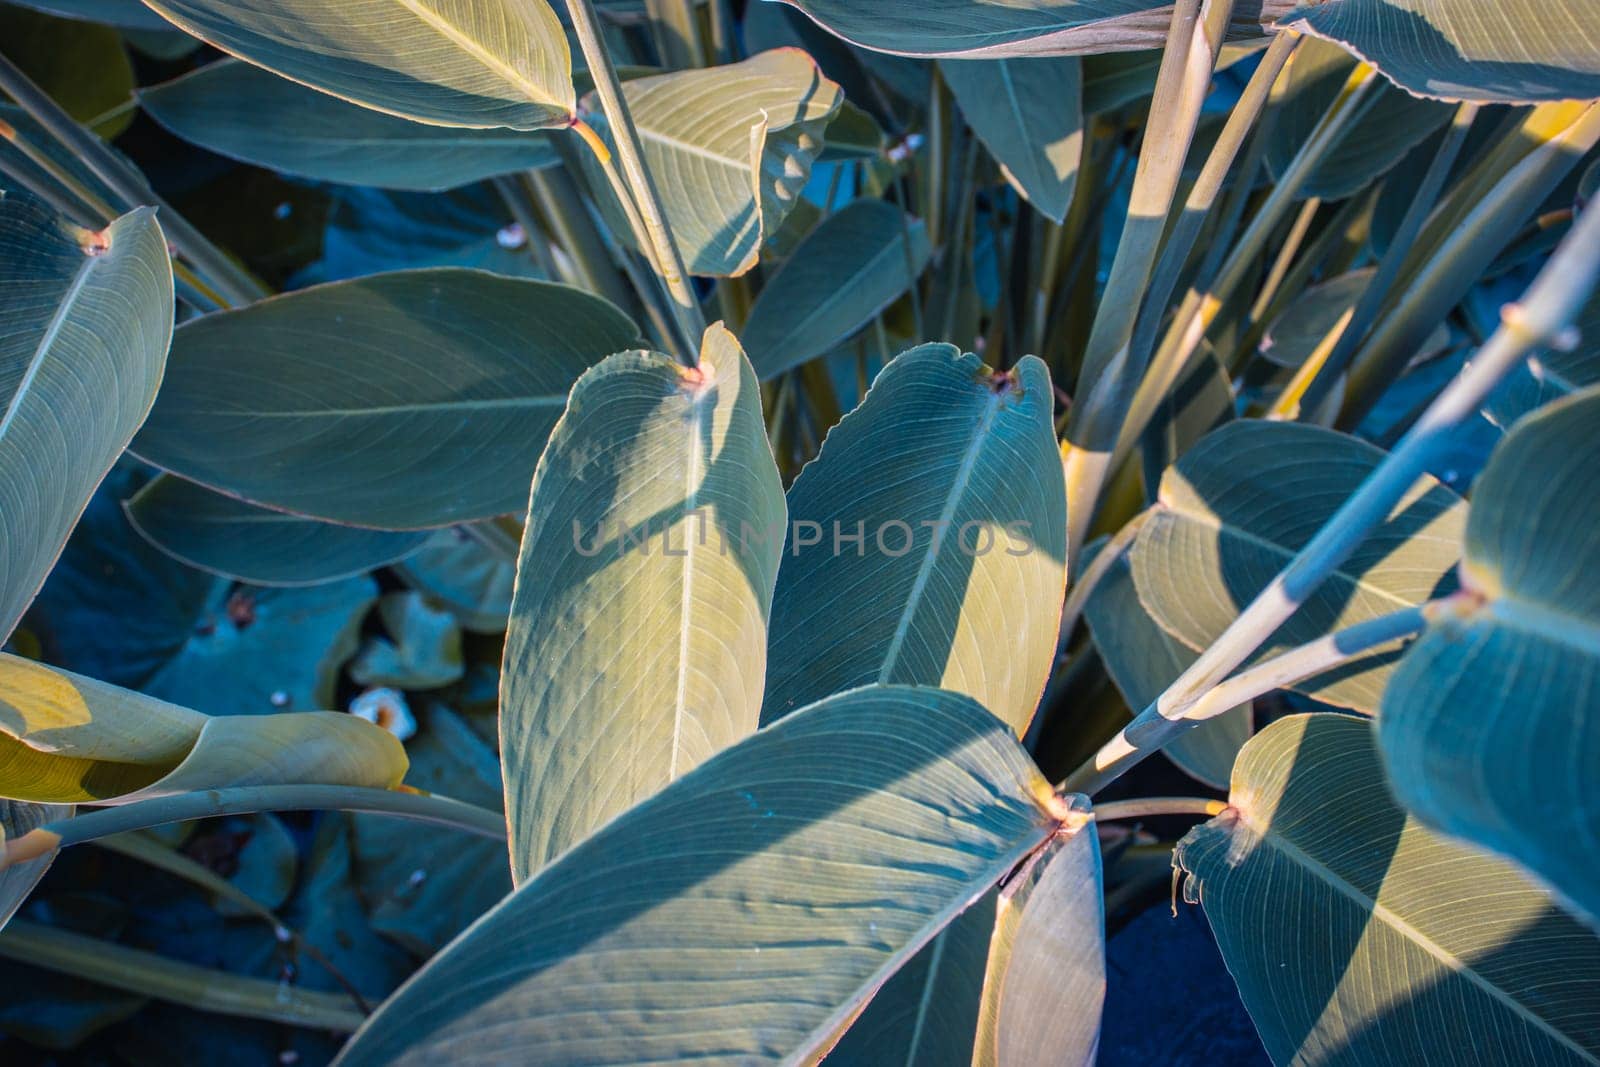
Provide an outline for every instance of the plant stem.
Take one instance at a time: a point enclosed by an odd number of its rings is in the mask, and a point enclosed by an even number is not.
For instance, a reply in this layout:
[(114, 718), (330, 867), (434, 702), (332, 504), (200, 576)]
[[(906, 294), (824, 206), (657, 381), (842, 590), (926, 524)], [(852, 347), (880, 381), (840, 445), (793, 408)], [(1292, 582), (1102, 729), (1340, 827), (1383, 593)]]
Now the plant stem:
[[(706, 326), (700, 308), (689, 286), (684, 261), (671, 232), (655, 184), (644, 164), (641, 145), (617, 75), (601, 36), (592, 0), (567, 0), (567, 7), (614, 140), (618, 156), (644, 230), (645, 245), (671, 297), (675, 315), (686, 335), (688, 347), (680, 356), (688, 366), (696, 365), (699, 342)], [(601, 152), (604, 146), (589, 142), (604, 167), (608, 162)]]
[(1377, 270), (1339, 336), (1337, 342), (1311, 380), (1291, 417), (1298, 417), (1299, 408), (1315, 412), (1325, 402), (1378, 316), (1407, 257), (1440, 195), (1479, 110), (1479, 105), (1467, 101), (1460, 106)]
[(241, 911), (266, 923), (279, 941), (287, 941), (315, 962), (348, 993), (362, 1013), (370, 1013), (371, 1008), (355, 985), (314, 945), (284, 923), (275, 913), (230, 881), (214, 873), (211, 869), (183, 854), (159, 843), (143, 832), (110, 836), (93, 842), (96, 846), (164, 871), (188, 882), (205, 892), (228, 901)]
[(1136, 167), (1128, 213), (1090, 335), (1066, 435), (1073, 446), (1066, 455), (1069, 568), (1081, 551), (1126, 405), (1143, 369), (1133, 365), (1131, 345), (1142, 300), (1149, 285), (1204, 98), (1210, 83), (1218, 48), (1231, 16), (1232, 0), (1176, 0), (1150, 111), (1150, 124)]
[(140, 183), (131, 179), (125, 167), (100, 138), (78, 124), (4, 55), (0, 55), (0, 87), (56, 140), (71, 151), (127, 206), (150, 205), (159, 208), (162, 229), (181, 255), (205, 275), (212, 286), (232, 303), (245, 304), (269, 295), (265, 288), (188, 223), (178, 212)]
[(1121, 819), (1134, 819), (1167, 815), (1195, 815), (1212, 817), (1222, 813), (1228, 806), (1226, 802), (1214, 799), (1189, 797), (1152, 797), (1116, 801), (1095, 805), (1093, 810), (1097, 821), (1107, 821)]
[[(1163, 250), (1161, 261), (1148, 290), (1132, 344), (1133, 362), (1142, 368), (1148, 363), (1161, 322), (1206, 221), (1215, 206), (1239, 153), (1266, 109), (1273, 88), (1301, 37), (1287, 30), (1276, 35), (1241, 94), (1188, 195), (1182, 211)], [(1241, 185), (1236, 195), (1241, 210), (1256, 167), (1247, 165), (1234, 179)], [(1257, 146), (1263, 141), (1258, 135)]]
[(671, 69), (696, 68), (704, 65), (695, 0), (644, 0), (653, 38), (659, 55), (665, 66)]
[(14, 918), (0, 934), (0, 956), (113, 988), (203, 1011), (344, 1033), (354, 1032), (366, 1018), (347, 996), (302, 989), (284, 983), (243, 976), (184, 963), (152, 953), (49, 926)]
[(431, 823), (502, 841), (506, 838), (506, 823), (500, 813), (448, 798), (405, 791), (329, 785), (278, 785), (236, 787), (175, 795), (99, 809), (38, 827), (21, 836), (7, 841), (0, 869), (40, 857), (57, 849), (112, 835), (174, 822), (224, 815), (286, 810), (340, 810), (370, 812)]
[(1540, 273), (1521, 302), (1503, 308), (1501, 326), (1336, 514), (1191, 666), (1116, 739), (1068, 779), (1065, 788), (1086, 793), (1102, 787), (1148, 752), (1156, 750), (1184, 729), (1183, 721), (1201, 700), (1287, 620), (1354, 551), (1406, 495), (1459, 425), (1474, 415), (1494, 386), (1533, 350), (1575, 342), (1569, 328), (1600, 278), (1600, 210), (1585, 211)]
[(1203, 337), (1224, 305), (1226, 296), (1236, 290), (1266, 246), (1271, 235), (1318, 164), (1340, 140), (1351, 123), (1363, 115), (1375, 97), (1369, 97), (1377, 73), (1363, 63), (1352, 75), (1346, 89), (1290, 164), (1225, 261), (1216, 280), (1205, 285), (1205, 291), (1192, 289), (1187, 293), (1136, 390), (1119, 434), (1115, 455), (1125, 456), (1140, 438), (1162, 401), (1191, 368), (1190, 362)]
[(1536, 212), (1539, 205), (1600, 139), (1600, 103), (1553, 106), (1545, 113), (1552, 117), (1571, 116), (1512, 167), (1457, 220), (1422, 266), (1404, 280), (1402, 297), (1392, 311), (1382, 318), (1352, 363), (1346, 395), (1338, 426), (1349, 429), (1358, 424), (1386, 386), (1399, 375), (1422, 341), (1462, 298), (1507, 242), (1507, 234)]

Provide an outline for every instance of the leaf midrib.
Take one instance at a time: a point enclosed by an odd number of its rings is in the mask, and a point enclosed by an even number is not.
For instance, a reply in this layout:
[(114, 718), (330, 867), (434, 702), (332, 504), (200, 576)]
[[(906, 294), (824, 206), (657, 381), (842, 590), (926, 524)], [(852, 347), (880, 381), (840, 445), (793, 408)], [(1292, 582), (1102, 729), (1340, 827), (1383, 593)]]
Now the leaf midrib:
[[(693, 606), (693, 578), (696, 562), (695, 550), (696, 540), (686, 525), (679, 617), (680, 639), (671, 752), (667, 780), (672, 781), (678, 777), (687, 708), (687, 686), (690, 669), (691, 617)], [(703, 478), (702, 449), (705, 441), (706, 423), (714, 408), (706, 401), (716, 393), (707, 388), (691, 401), (694, 414), (689, 441), (689, 457), (685, 472), (684, 514), (691, 517), (696, 510)]]
[[(985, 407), (973, 430), (955, 478), (944, 503), (938, 521), (943, 524), (934, 529), (949, 532), (949, 525), (967, 488), (986, 439), (998, 416), (1004, 397), (998, 392), (989, 391), (985, 399)], [(884, 662), (876, 680), (878, 684), (888, 684), (899, 655), (937, 561), (942, 540), (936, 537), (931, 539), (884, 658)]]
[(543, 87), (532, 81), (506, 61), (496, 56), (454, 24), (416, 0), (398, 0), (399, 4), (424, 23), (498, 74), (509, 84), (521, 89), (531, 102), (571, 112), (566, 104), (544, 91)]
[(71, 311), (77, 302), (97, 264), (109, 256), (109, 251), (99, 256), (84, 255), (84, 260), (75, 273), (72, 281), (63, 295), (32, 356), (27, 367), (0, 420), (0, 440), (4, 439), (15, 421), (23, 403), (35, 382)]
[(1282, 835), (1257, 827), (1243, 809), (1238, 809), (1240, 821), (1262, 841), (1277, 849), (1288, 858), (1370, 913), (1403, 937), (1415, 944), (1451, 972), (1460, 975), (1536, 1029), (1547, 1034), (1558, 1043), (1570, 1049), (1587, 1062), (1600, 1063), (1593, 1054), (1482, 975), (1472, 966), (1368, 894), (1364, 892)]

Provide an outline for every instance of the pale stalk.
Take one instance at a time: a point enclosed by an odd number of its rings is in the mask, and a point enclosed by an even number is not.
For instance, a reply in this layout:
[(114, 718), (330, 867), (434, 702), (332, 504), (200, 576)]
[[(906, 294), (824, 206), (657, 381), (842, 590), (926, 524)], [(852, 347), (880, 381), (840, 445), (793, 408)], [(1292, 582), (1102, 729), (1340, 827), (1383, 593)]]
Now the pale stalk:
[(1208, 798), (1182, 797), (1150, 797), (1108, 802), (1094, 806), (1094, 814), (1097, 820), (1104, 821), (1178, 815), (1193, 815), (1213, 817), (1225, 811), (1228, 806), (1226, 802)]
[(645, 6), (650, 22), (651, 33), (664, 64), (670, 69), (698, 68), (705, 64), (694, 0), (645, 0)]
[[(1600, 278), (1600, 210), (1585, 211), (1540, 273), (1521, 303), (1506, 306), (1499, 329), (1323, 528), (1180, 677), (1111, 742), (1069, 777), (1063, 787), (1076, 792), (1096, 791), (1151, 751), (1157, 750), (1188, 727), (1187, 715), (1220, 683), (1280, 627), (1338, 569), (1411, 490), (1456, 429), (1474, 416), (1492, 389), (1533, 350), (1573, 343), (1571, 325)], [(1362, 638), (1371, 637), (1377, 625), (1369, 625)]]
[(281, 785), (237, 787), (174, 795), (98, 809), (44, 825), (5, 842), (2, 868), (41, 857), (57, 849), (112, 835), (175, 822), (226, 815), (293, 810), (343, 810), (382, 814), (438, 825), (497, 840), (506, 838), (505, 820), (500, 813), (453, 799), (408, 791), (325, 785)]
[[(1142, 369), (1148, 362), (1160, 324), (1206, 222), (1216, 204), (1242, 147), (1249, 140), (1269, 102), (1275, 85), (1300, 39), (1298, 34), (1286, 30), (1276, 35), (1240, 96), (1189, 193), (1182, 212), (1166, 242), (1159, 265), (1148, 289), (1132, 343), (1133, 361)], [(1242, 187), (1237, 206), (1241, 211), (1254, 167), (1248, 166), (1236, 178)], [(1259, 135), (1254, 149), (1248, 156), (1259, 156)]]
[(1411, 249), (1438, 200), (1467, 135), (1479, 112), (1479, 104), (1469, 102), (1461, 104), (1373, 277), (1343, 327), (1337, 331), (1336, 343), (1317, 366), (1308, 361), (1300, 371), (1310, 375), (1305, 385), (1294, 382), (1274, 408), (1286, 417), (1298, 418), (1301, 409), (1317, 411), (1332, 392), (1376, 320)]
[(263, 286), (195, 229), (164, 200), (130, 178), (124, 165), (99, 137), (78, 124), (4, 55), (0, 55), (0, 91), (12, 98), (59, 143), (74, 153), (127, 207), (149, 205), (158, 208), (162, 230), (181, 255), (206, 276), (212, 287), (232, 304), (246, 304), (270, 294)]
[(1069, 420), (1064, 465), (1067, 486), (1069, 567), (1077, 559), (1088, 530), (1125, 401), (1139, 370), (1129, 366), (1129, 350), (1142, 300), (1149, 284), (1202, 105), (1210, 84), (1218, 50), (1230, 20), (1234, 0), (1176, 0), (1151, 105), (1149, 126), (1138, 160), (1123, 229), (1089, 338)]
[[(634, 198), (646, 240), (643, 246), (653, 251), (651, 257), (669, 293), (675, 316), (686, 336), (687, 347), (680, 357), (691, 367), (697, 362), (698, 345), (706, 327), (700, 307), (689, 285), (685, 263), (669, 228), (657, 189), (645, 165), (640, 140), (618, 78), (602, 38), (592, 0), (567, 0), (566, 6), (609, 125), (623, 173)], [(597, 151), (605, 146), (589, 142)]]
[(1294, 202), (1300, 188), (1344, 134), (1350, 123), (1360, 117), (1368, 106), (1376, 72), (1363, 63), (1352, 75), (1341, 95), (1299, 151), (1228, 256), (1216, 280), (1201, 290), (1192, 289), (1187, 293), (1136, 390), (1119, 433), (1114, 455), (1124, 458), (1135, 445), (1162, 402), (1190, 368), (1192, 358), (1225, 302), (1224, 297), (1238, 288), (1266, 246), (1273, 231)]
[(1533, 214), (1557, 185), (1600, 140), (1600, 103), (1556, 105), (1549, 113), (1556, 116), (1577, 110), (1576, 116), (1531, 151), (1509, 171), (1450, 230), (1422, 268), (1404, 280), (1404, 294), (1399, 303), (1380, 321), (1352, 363), (1344, 405), (1338, 425), (1348, 429), (1359, 423), (1383, 389), (1399, 375), (1422, 342), (1466, 294), (1507, 242), (1506, 236)]
[(1321, 199), (1313, 197), (1305, 201), (1259, 290), (1249, 312), (1249, 322), (1257, 322), (1266, 314), (1288, 274), (1301, 248), (1322, 203)]
[(0, 934), (0, 956), (89, 982), (207, 1012), (344, 1033), (354, 1032), (366, 1018), (348, 996), (298, 988), (283, 982), (248, 977), (184, 963), (153, 953), (52, 927), (14, 918)]

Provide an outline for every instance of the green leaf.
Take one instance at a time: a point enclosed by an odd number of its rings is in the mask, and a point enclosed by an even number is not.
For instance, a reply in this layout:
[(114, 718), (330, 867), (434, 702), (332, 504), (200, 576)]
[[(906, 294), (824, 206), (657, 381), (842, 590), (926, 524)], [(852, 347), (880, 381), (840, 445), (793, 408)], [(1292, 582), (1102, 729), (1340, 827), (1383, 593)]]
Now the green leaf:
[(303, 178), (340, 183), (424, 191), (444, 190), (501, 174), (556, 165), (560, 161), (546, 133), (500, 129), (464, 130), (422, 124), (353, 105), (241, 62), (225, 60), (201, 68), (169, 82), (139, 91), (141, 105), (162, 125), (184, 139), (225, 156)]
[[(1165, 473), (1151, 517), (1142, 528), (1129, 557), (1140, 602), (1164, 629), (1195, 651), (1208, 646), (1295, 556), (1383, 459), (1381, 449), (1322, 427), (1245, 419), (1213, 432)], [(1357, 623), (1449, 593), (1466, 518), (1464, 502), (1429, 476), (1424, 476), (1391, 515), (1266, 643), (1253, 659), (1260, 660)], [(1321, 700), (1374, 713), (1397, 656), (1392, 646), (1381, 648), (1294, 687)]]
[[(1376, 272), (1376, 267), (1367, 267), (1338, 275), (1306, 289), (1291, 302), (1270, 325), (1261, 346), (1261, 355), (1275, 365), (1286, 368), (1297, 368), (1315, 354), (1324, 359), (1338, 338), (1336, 331), (1343, 332)], [(1441, 322), (1413, 358), (1420, 363), (1449, 345), (1450, 332), (1447, 324)]]
[(173, 303), (172, 275), (165, 242), (151, 209), (136, 210), (97, 234), (79, 229), (50, 212), (29, 195), (0, 191), (0, 635), (8, 636), (39, 589), (95, 489), (145, 417), (161, 382), (172, 327)]
[(8, 798), (46, 804), (123, 802), (199, 790), (261, 784), (325, 783), (387, 788), (398, 784), (407, 764), (403, 749), (390, 733), (344, 712), (304, 712), (215, 718), (155, 698), (13, 656), (0, 656), (0, 794)]
[(123, 504), (131, 525), (146, 540), (179, 561), (221, 576), (265, 586), (309, 585), (354, 576), (396, 562), (417, 550), (429, 536), (425, 533), (380, 531), (325, 523), (259, 507), (214, 492), (171, 475), (159, 475)]
[(1188, 873), (1184, 899), (1202, 904), (1241, 995), (1274, 1063), (1353, 1064), (1454, 1062), (1484, 1052), (1490, 1059), (1543, 1064), (1591, 1064), (1600, 1058), (1600, 1027), (1593, 1010), (1600, 979), (1600, 941), (1509, 864), (1436, 835), (1405, 816), (1386, 791), (1369, 723), (1340, 715), (1296, 715), (1275, 722), (1246, 745), (1234, 770), (1229, 811), (1191, 831), (1179, 844), (1174, 863)]
[(1594, 36), (1593, 7), (1585, 0), (1502, 0), (1489, 6), (1472, 0), (1322, 0), (1282, 15), (1279, 25), (1332, 41), (1361, 56), (1410, 93), (1443, 99), (1514, 103), (1600, 97), (1600, 49)]
[(824, 1060), (831, 1067), (887, 1067), (893, 1063), (909, 1067), (968, 1067), (972, 1062), (985, 974), (995, 927), (999, 890), (991, 890), (959, 915), (926, 946), (897, 970), (883, 985)]
[(825, 1060), (832, 1067), (904, 1065), (908, 1067), (953, 1067), (1036, 1062), (1046, 1051), (1050, 1062), (1091, 1064), (1104, 990), (1104, 926), (1098, 841), (1092, 829), (1053, 840), (999, 888), (972, 905), (890, 979)]
[(780, 478), (767, 441), (755, 373), (730, 333), (718, 324), (706, 331), (698, 369), (688, 370), (659, 353), (633, 352), (613, 356), (580, 379), (534, 476), (502, 673), (501, 732), (514, 876), (521, 882), (621, 812), (757, 728), (769, 606), (782, 547), (785, 513)]
[(1000, 892), (972, 1067), (1032, 1064), (1047, 1056), (1051, 1063), (1092, 1064), (1096, 1059), (1106, 982), (1103, 877), (1098, 838), (1092, 828), (1055, 840)]
[[(134, 73), (118, 32), (112, 28), (59, 18), (7, 4), (0, 4), (0, 50), (74, 119), (85, 123), (128, 102), (134, 90)], [(101, 132), (110, 138), (125, 129), (132, 116), (122, 115)]]
[(92, 504), (25, 622), (51, 663), (179, 705), (221, 715), (261, 715), (284, 710), (333, 708), (341, 665), (356, 651), (362, 623), (377, 596), (376, 584), (364, 575), (291, 590), (239, 587), (179, 564), (134, 533), (115, 499), (126, 491), (114, 485)]
[[(807, 182), (826, 128), (844, 100), (838, 86), (823, 76), (810, 56), (796, 49), (782, 47), (731, 65), (636, 79), (624, 83), (624, 92), (641, 140), (644, 161), (661, 195), (664, 212), (691, 274), (737, 277), (755, 265), (763, 237), (777, 228)], [(614, 219), (613, 230), (631, 239), (631, 232), (594, 160), (586, 152), (581, 158), (591, 184)], [(585, 97), (585, 111), (605, 137), (611, 137), (593, 97)]]
[(521, 510), (541, 443), (557, 419), (573, 381), (589, 366), (635, 342), (638, 330), (624, 314), (600, 297), (561, 284), (507, 278), (472, 270), (441, 268), (388, 273), (306, 289), (187, 322), (176, 333), (165, 387), (133, 448), (143, 459), (188, 479), (267, 507), (358, 526), (395, 529), (432, 527)]
[(1031, 852), (1043, 845), (1073, 813), (1051, 791), (1006, 727), (965, 697), (930, 689), (880, 687), (834, 696), (724, 751), (577, 845), (527, 883), (420, 971), (368, 1021), (339, 1058), (344, 1066), (413, 1061), (571, 1063), (667, 1062), (703, 1058), (804, 1061), (818, 1056), (893, 972)]
[(820, 223), (795, 249), (783, 266), (765, 283), (750, 312), (741, 338), (761, 379), (769, 379), (834, 349), (905, 293), (929, 261), (931, 250), (923, 223), (905, 215), (898, 207), (880, 199), (856, 200)]
[[(0, 929), (6, 925), (48, 870), (55, 856), (53, 852), (33, 860), (8, 866), (0, 871)], [(61, 805), (41, 805), (9, 800), (0, 800), (0, 846), (7, 839), (19, 837), (40, 826), (66, 818), (72, 814), (72, 807)]]
[(378, 593), (371, 578), (360, 576), (305, 587), (284, 589), (244, 587), (230, 591), (223, 582), (214, 585), (205, 601), (189, 606), (195, 612), (184, 630), (165, 633), (175, 644), (168, 657), (139, 687), (148, 694), (188, 706), (200, 706), (217, 715), (263, 715), (280, 708), (312, 709), (333, 707), (340, 666), (357, 650), (360, 628)]
[(1025, 356), (1010, 373), (996, 374), (950, 345), (930, 343), (898, 356), (881, 372), (862, 405), (831, 430), (817, 459), (807, 466), (788, 493), (793, 532), (773, 602), (770, 659), (762, 721), (769, 722), (829, 694), (862, 685), (900, 683), (940, 687), (968, 694), (1022, 734), (1033, 715), (1054, 657), (1065, 586), (1065, 490), (1053, 426), (1054, 396), (1043, 361)]
[[(1114, 562), (1088, 598), (1084, 614), (1105, 668), (1130, 709), (1137, 711), (1149, 706), (1199, 655), (1163, 630), (1140, 605), (1129, 562), (1125, 557)], [(1216, 788), (1224, 788), (1236, 755), (1253, 730), (1253, 709), (1247, 702), (1184, 733), (1164, 748), (1163, 753), (1192, 777)]]
[[(1417, 98), (1381, 82), (1371, 104), (1329, 149), (1299, 189), (1297, 196), (1339, 200), (1350, 196), (1393, 169), (1415, 147), (1450, 119), (1453, 109), (1438, 102)], [(1284, 94), (1267, 136), (1265, 158), (1273, 177), (1282, 176), (1340, 94), (1358, 62), (1341, 48), (1313, 39), (1301, 42), (1291, 59)]]
[(104, 23), (121, 28), (147, 30), (170, 30), (170, 24), (145, 6), (140, 0), (7, 0), (8, 3), (68, 18)]
[(1476, 485), (1466, 530), (1461, 582), (1482, 602), (1438, 620), (1406, 655), (1390, 686), (1379, 720), (1379, 740), (1396, 794), (1424, 823), (1510, 856), (1544, 878), (1600, 927), (1600, 860), (1585, 843), (1600, 835), (1600, 809), (1592, 777), (1600, 756), (1600, 601), (1592, 576), (1600, 565), (1600, 505), (1593, 492), (1594, 472), (1600, 461), (1600, 390), (1588, 390), (1525, 419), (1499, 445)]
[(515, 577), (515, 564), (508, 558), (490, 550), (463, 529), (455, 528), (434, 532), (420, 550), (395, 565), (395, 570), (406, 584), (440, 601), (455, 615), (464, 629), (476, 633), (504, 633), (507, 627)]
[(1071, 203), (1083, 146), (1082, 76), (1080, 59), (1067, 57), (941, 62), (940, 69), (965, 118), (1001, 166), (1006, 179), (1044, 215), (1061, 224)]
[(379, 616), (390, 638), (370, 637), (350, 666), (351, 678), (360, 685), (416, 690), (437, 689), (460, 680), (464, 673), (461, 631), (455, 617), (441, 604), (433, 603), (416, 592), (398, 592), (384, 595), (378, 603)]
[(568, 43), (561, 23), (546, 0), (306, 0), (276, 0), (268, 6), (252, 0), (147, 0), (148, 6), (179, 27), (222, 50), (295, 81), (368, 108), (419, 121), (446, 126), (528, 129), (569, 125), (576, 107)]
[[(981, 59), (1026, 56), (1090, 55), (1105, 52), (1160, 48), (1164, 45), (1173, 5), (1155, 0), (1007, 0), (1003, 3), (962, 0), (881, 0), (867, 5), (856, 0), (783, 0), (834, 34), (863, 48), (897, 55)], [(1276, 16), (1294, 6), (1291, 0), (1263, 0), (1236, 6), (1229, 36), (1245, 39), (1260, 38)]]

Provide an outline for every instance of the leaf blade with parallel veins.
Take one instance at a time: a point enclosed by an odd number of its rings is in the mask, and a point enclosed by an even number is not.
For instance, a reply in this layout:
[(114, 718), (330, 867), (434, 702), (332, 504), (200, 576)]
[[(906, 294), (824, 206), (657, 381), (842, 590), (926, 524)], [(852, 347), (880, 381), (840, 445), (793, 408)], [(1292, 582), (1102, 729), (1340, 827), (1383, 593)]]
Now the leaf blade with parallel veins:
[(453, 268), (392, 272), (313, 287), (189, 322), (178, 331), (166, 385), (132, 450), (152, 464), (214, 489), (275, 509), (346, 524), (384, 529), (421, 529), (516, 511), (524, 505), (539, 446), (559, 416), (572, 382), (590, 365), (635, 343), (638, 329), (623, 313), (601, 298), (568, 286)]
[(447, 4), (439, 0), (279, 0), (268, 6), (245, 0), (148, 0), (148, 6), (177, 26), (224, 51), (300, 83), (374, 110), (441, 126), (535, 128), (569, 125), (576, 108), (570, 54), (563, 26), (546, 0), (468, 0)]
[[(781, 550), (785, 512), (778, 472), (766, 438), (755, 374), (731, 334), (719, 324), (707, 330), (698, 367), (688, 371), (664, 354), (639, 352), (615, 355), (580, 378), (534, 477), (502, 672), (501, 730), (514, 875), (522, 882), (617, 814), (757, 728), (770, 599)], [(593, 707), (596, 693), (604, 694), (604, 709)]]
[(810, 1061), (820, 1056), (894, 970), (1024, 858), (1056, 834), (1072, 812), (1052, 792), (1007, 728), (966, 697), (924, 688), (876, 687), (831, 697), (726, 750), (619, 817), (546, 868), (434, 959), (375, 1014), (340, 1055), (343, 1066), (430, 1061), (543, 1063), (669, 1061), (716, 1055), (738, 1061)]
[(222, 60), (137, 93), (142, 108), (172, 133), (220, 155), (295, 176), (320, 181), (419, 191), (442, 191), (501, 174), (556, 165), (560, 162), (547, 134), (532, 131), (468, 130), (423, 124), (355, 105), (238, 60)]

